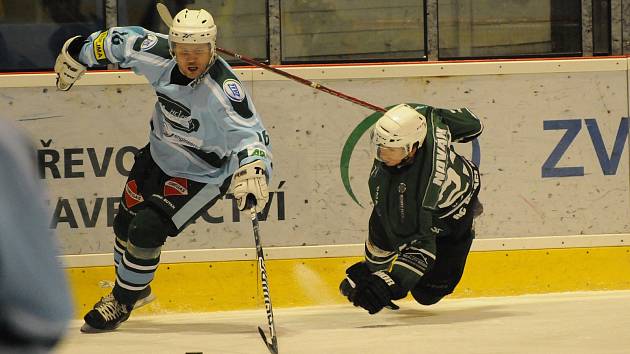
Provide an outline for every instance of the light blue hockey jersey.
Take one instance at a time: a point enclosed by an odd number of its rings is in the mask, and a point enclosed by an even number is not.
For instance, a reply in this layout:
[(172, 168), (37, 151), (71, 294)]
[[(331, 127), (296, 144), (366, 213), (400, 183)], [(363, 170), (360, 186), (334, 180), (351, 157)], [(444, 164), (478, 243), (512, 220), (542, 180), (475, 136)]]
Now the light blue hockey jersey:
[(117, 63), (124, 68), (131, 68), (135, 73), (145, 76), (155, 89), (157, 98), (151, 122), (150, 151), (155, 162), (168, 175), (185, 178), (204, 183), (220, 184), (240, 166), (258, 159), (263, 160), (267, 167), (267, 178), (271, 177), (271, 147), (268, 135), (252, 103), (241, 84), (227, 63), (218, 57), (206, 74), (191, 82), (181, 82), (183, 77), (169, 51), (168, 36), (152, 32), (140, 27), (115, 27), (91, 34), (85, 42), (79, 56), (79, 61), (89, 66)]

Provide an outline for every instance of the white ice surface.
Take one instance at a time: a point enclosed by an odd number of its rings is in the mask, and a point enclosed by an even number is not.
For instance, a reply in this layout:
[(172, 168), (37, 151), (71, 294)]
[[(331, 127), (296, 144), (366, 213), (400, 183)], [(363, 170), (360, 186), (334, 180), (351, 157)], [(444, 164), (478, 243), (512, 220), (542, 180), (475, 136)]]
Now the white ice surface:
[[(274, 309), (280, 354), (332, 353), (351, 354), (394, 354), (533, 353), (609, 354), (630, 353), (630, 291), (607, 291), (487, 298), (445, 300), (428, 308), (412, 302), (402, 302), (400, 311), (385, 310), (373, 316), (351, 305), (286, 309)], [(57, 349), (58, 354), (79, 353), (180, 353), (193, 352), (229, 354), (234, 353), (269, 353), (256, 330), (258, 325), (267, 330), (265, 310), (243, 311), (142, 316), (133, 316), (115, 332), (96, 334), (82, 334), (78, 331), (83, 321), (74, 321), (65, 339)]]

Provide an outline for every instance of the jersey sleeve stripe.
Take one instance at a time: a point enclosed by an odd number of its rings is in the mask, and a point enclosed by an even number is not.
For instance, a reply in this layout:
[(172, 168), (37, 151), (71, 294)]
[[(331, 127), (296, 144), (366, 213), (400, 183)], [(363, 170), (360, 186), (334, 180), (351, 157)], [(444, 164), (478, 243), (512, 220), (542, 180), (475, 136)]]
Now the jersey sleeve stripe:
[(217, 154), (213, 152), (206, 152), (184, 145), (184, 148), (198, 157), (213, 167), (217, 168), (221, 168), (227, 161), (227, 157), (225, 156), (221, 157)]
[(436, 256), (432, 253), (422, 248), (412, 247), (410, 247), (405, 250), (416, 251), (426, 255), (434, 260), (436, 259)]
[(369, 256), (371, 255), (367, 254), (365, 255), (365, 259), (369, 262), (373, 264), (380, 265), (389, 263), (394, 259), (395, 255), (392, 255), (391, 257), (384, 259), (376, 259)]
[(420, 277), (424, 276), (424, 273), (421, 271), (410, 265), (399, 260), (398, 260), (394, 262), (394, 266), (399, 266), (407, 269), (420, 276)]

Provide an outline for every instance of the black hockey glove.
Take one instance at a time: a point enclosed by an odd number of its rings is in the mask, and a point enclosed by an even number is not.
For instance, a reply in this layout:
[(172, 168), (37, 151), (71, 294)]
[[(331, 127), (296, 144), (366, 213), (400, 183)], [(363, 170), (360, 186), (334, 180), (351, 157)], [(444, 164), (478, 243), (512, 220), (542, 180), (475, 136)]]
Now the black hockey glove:
[(365, 262), (358, 262), (346, 269), (346, 277), (341, 283), (339, 287), (341, 294), (348, 298), (349, 302), (353, 302), (355, 290), (358, 284), (368, 278), (371, 274)]
[(375, 314), (385, 307), (398, 310), (398, 306), (391, 302), (405, 297), (407, 292), (391, 278), (388, 272), (382, 271), (376, 271), (357, 285), (353, 292), (353, 296), (352, 300), (354, 306), (359, 306), (365, 309), (371, 314)]

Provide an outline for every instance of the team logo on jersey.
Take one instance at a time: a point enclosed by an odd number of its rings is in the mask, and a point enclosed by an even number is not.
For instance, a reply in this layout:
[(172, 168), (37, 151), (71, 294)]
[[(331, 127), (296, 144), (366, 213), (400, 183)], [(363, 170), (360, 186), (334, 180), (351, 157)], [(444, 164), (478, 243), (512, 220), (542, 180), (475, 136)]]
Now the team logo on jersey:
[(237, 102), (242, 102), (245, 98), (245, 93), (241, 85), (237, 80), (231, 79), (226, 79), (223, 84), (223, 89), (230, 99)]
[(181, 196), (188, 195), (188, 180), (184, 178), (176, 177), (165, 182), (163, 192), (163, 196)]
[(142, 51), (146, 51), (154, 47), (158, 42), (158, 38), (156, 35), (152, 34), (148, 34), (141, 44), (140, 49)]
[(175, 129), (189, 133), (196, 132), (199, 128), (200, 124), (198, 120), (190, 117), (191, 113), (190, 109), (181, 103), (161, 93), (157, 92), (158, 100), (160, 104), (160, 107), (166, 122)]
[(137, 185), (135, 180), (132, 180), (126, 183), (124, 195), (125, 204), (129, 209), (136, 205), (144, 201), (143, 197), (138, 192)]

